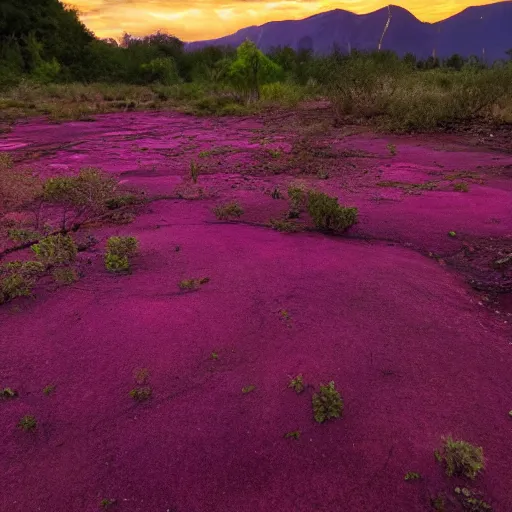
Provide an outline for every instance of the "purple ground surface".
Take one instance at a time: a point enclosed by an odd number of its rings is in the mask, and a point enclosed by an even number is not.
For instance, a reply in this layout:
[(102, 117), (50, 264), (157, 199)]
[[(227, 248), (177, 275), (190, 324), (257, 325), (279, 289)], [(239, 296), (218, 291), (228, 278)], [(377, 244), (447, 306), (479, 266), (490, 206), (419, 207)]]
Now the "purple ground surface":
[[(36, 510), (52, 512), (97, 511), (103, 498), (116, 499), (112, 511), (189, 512), (430, 511), (432, 497), (444, 495), (446, 511), (461, 510), (453, 491), (457, 484), (478, 490), (497, 512), (512, 511), (512, 422), (511, 305), (512, 270), (493, 271), (490, 260), (512, 250), (512, 153), (490, 147), (490, 134), (417, 137), (387, 137), (356, 129), (333, 129), (313, 142), (324, 149), (311, 156), (297, 151), (298, 124), (291, 118), (201, 119), (175, 114), (130, 113), (98, 116), (96, 122), (53, 125), (40, 121), (23, 122), (0, 141), (0, 149), (10, 151), (19, 166), (30, 166), (45, 176), (76, 172), (80, 167), (97, 166), (118, 176), (124, 186), (162, 197), (142, 208), (133, 224), (88, 228), (100, 243), (78, 256), (84, 278), (69, 287), (39, 286), (36, 299), (20, 299), (0, 308), (0, 386), (18, 389), (18, 399), (0, 402), (0, 511)], [(297, 180), (324, 190), (359, 208), (361, 222), (342, 238), (307, 232), (285, 235), (262, 225), (287, 210), (285, 199), (272, 199), (270, 192)], [(472, 482), (446, 476), (432, 453), (449, 434), (483, 447), (487, 469)], [(111, 276), (102, 268), (105, 238), (114, 234), (138, 236), (140, 247), (131, 276)], [(312, 416), (311, 395), (320, 384), (334, 380), (345, 401), (344, 418), (317, 425)], [(147, 402), (137, 403), (129, 396), (135, 368), (148, 368), (153, 395)], [(218, 222), (211, 207), (235, 199), (246, 211), (240, 223)], [(177, 285), (182, 279), (210, 277), (198, 291), (181, 292)], [(16, 430), (18, 420), (32, 413), (40, 423), (33, 434)], [(186, 183), (191, 159), (203, 165), (197, 186)], [(308, 387), (301, 395), (286, 387), (290, 378), (301, 373)], [(453, 182), (466, 182), (469, 192), (454, 192)], [(421, 474), (421, 480), (404, 481), (409, 470)], [(48, 397), (41, 390), (50, 383), (57, 387)], [(285, 433), (299, 430), (300, 439), (284, 438)], [(204, 189), (200, 200), (186, 200), (199, 189)], [(434, 190), (413, 186), (434, 181)], [(244, 395), (241, 388), (251, 385), (256, 389)], [(319, 180), (318, 169), (330, 177)], [(395, 144), (395, 157), (386, 147)]]

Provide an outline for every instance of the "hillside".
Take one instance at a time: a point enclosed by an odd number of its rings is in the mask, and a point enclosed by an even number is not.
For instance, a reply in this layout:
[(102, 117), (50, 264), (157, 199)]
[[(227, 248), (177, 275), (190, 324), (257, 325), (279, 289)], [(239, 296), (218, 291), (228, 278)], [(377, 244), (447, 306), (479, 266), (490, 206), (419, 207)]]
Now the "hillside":
[[(422, 58), (428, 57), (435, 49), (437, 56), (444, 57), (457, 53), (467, 56), (474, 54), (480, 56), (485, 52), (485, 56), (489, 61), (507, 57), (505, 51), (512, 48), (512, 1), (494, 4), (469, 8), (449, 18), (433, 24), (422, 22), (405, 9), (397, 6), (391, 6), (392, 20), (383, 42), (383, 49), (389, 49), (401, 54), (411, 52)], [(357, 49), (364, 50), (376, 49), (384, 26), (388, 17), (388, 8), (383, 8), (368, 14), (360, 15), (338, 9), (315, 15), (302, 20), (293, 20), (267, 23), (263, 25), (244, 28), (235, 33), (218, 39), (188, 43), (187, 48), (191, 50), (211, 45), (237, 46), (246, 39), (254, 41), (264, 52), (275, 46), (289, 46), (295, 49), (308, 49), (320, 54), (328, 53), (336, 45), (343, 50)]]

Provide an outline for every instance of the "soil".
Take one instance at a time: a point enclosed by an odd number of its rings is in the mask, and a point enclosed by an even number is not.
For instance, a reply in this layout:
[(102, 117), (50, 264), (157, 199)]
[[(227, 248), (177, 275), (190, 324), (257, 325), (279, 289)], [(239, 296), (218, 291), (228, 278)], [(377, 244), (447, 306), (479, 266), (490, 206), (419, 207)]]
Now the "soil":
[[(454, 492), (455, 486), (474, 488), (499, 512), (512, 510), (511, 394), (512, 384), (512, 259), (499, 264), (512, 252), (512, 154), (504, 141), (511, 134), (486, 128), (462, 133), (398, 136), (376, 134), (361, 126), (334, 127), (325, 109), (247, 118), (201, 118), (171, 113), (128, 113), (97, 116), (95, 121), (52, 124), (40, 119), (21, 122), (0, 139), (0, 150), (9, 151), (19, 167), (29, 167), (45, 177), (76, 172), (82, 167), (98, 167), (119, 177), (123, 187), (140, 191), (150, 200), (128, 225), (101, 224), (81, 228), (75, 236), (98, 241), (79, 254), (80, 282), (58, 287), (43, 279), (34, 298), (19, 299), (0, 307), (0, 386), (17, 390), (18, 398), (0, 401), (0, 511), (99, 511), (103, 499), (115, 500), (111, 510), (193, 512), (430, 511), (435, 497), (444, 496), (446, 511), (462, 510)], [(283, 196), (292, 181), (322, 190), (359, 209), (359, 223), (340, 237), (314, 231), (304, 212), (298, 222), (306, 231), (282, 234), (267, 227), (268, 220), (287, 214), (287, 199), (271, 197), (276, 188)], [(433, 454), (448, 434), (483, 447), (487, 467), (473, 482), (447, 476)], [(130, 275), (114, 277), (103, 269), (104, 241), (111, 235), (136, 235), (141, 246)], [(311, 395), (332, 379), (344, 400), (344, 417), (321, 424), (314, 422)], [(136, 385), (132, 372), (147, 367), (151, 398), (138, 403), (128, 394)], [(217, 221), (212, 207), (235, 200), (245, 209), (240, 221)], [(39, 424), (33, 433), (15, 428), (21, 417), (34, 414)], [(302, 373), (307, 388), (300, 395), (288, 388), (289, 379)], [(179, 290), (180, 280), (210, 278), (196, 290)], [(189, 181), (190, 161), (201, 165), (197, 185)], [(420, 480), (405, 481), (406, 472), (419, 472)], [(6, 260), (25, 256), (20, 251), (4, 255)], [(50, 384), (56, 388), (48, 397), (41, 391)], [(467, 192), (454, 190), (456, 183), (467, 184)], [(299, 439), (284, 434), (300, 430)]]

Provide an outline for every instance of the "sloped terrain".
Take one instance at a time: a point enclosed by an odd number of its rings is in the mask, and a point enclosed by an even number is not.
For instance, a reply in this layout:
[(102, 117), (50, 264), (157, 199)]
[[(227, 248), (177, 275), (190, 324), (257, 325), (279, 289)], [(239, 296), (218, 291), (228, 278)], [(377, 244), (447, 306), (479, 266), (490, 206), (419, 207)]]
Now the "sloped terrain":
[[(94, 122), (50, 125), (40, 120), (22, 122), (0, 141), (0, 149), (10, 151), (18, 167), (30, 167), (44, 176), (74, 173), (81, 167), (96, 166), (118, 176), (124, 187), (144, 191), (147, 201), (130, 225), (101, 224), (78, 230), (76, 237), (92, 236), (98, 242), (79, 254), (80, 281), (64, 288), (42, 280), (33, 299), (19, 299), (0, 307), (0, 386), (18, 390), (18, 398), (0, 401), (0, 511), (96, 511), (103, 499), (116, 500), (111, 510), (196, 512), (283, 511), (432, 511), (432, 499), (443, 496), (446, 510), (463, 510), (453, 488), (463, 486), (479, 491), (495, 511), (508, 511), (512, 502), (510, 445), (512, 400), (510, 266), (494, 264), (512, 252), (512, 153), (506, 151), (509, 134), (484, 130), (463, 135), (387, 137), (356, 127), (331, 128), (325, 111), (241, 119), (202, 119), (169, 113), (139, 113), (98, 116)], [(304, 212), (297, 222), (302, 232), (281, 234), (266, 225), (287, 212), (286, 187), (295, 181), (324, 191), (359, 209), (360, 222), (341, 237), (316, 232)], [(433, 454), (448, 434), (483, 447), (487, 469), (473, 481), (447, 477)], [(108, 235), (136, 235), (141, 245), (130, 276), (112, 276), (103, 269), (104, 244)], [(331, 379), (344, 398), (344, 417), (318, 424), (314, 420), (310, 396)], [(138, 404), (130, 396), (136, 368), (148, 368), (152, 398)], [(239, 221), (218, 221), (211, 208), (235, 200), (245, 209)], [(36, 432), (17, 431), (16, 422), (27, 413), (38, 419)], [(180, 291), (180, 280), (209, 277), (198, 290)], [(300, 395), (288, 388), (289, 379), (302, 373), (307, 388)], [(201, 166), (197, 185), (188, 179), (191, 160)], [(420, 480), (405, 481), (407, 472), (419, 472)], [(56, 390), (48, 397), (41, 390), (51, 383)], [(4, 260), (22, 257), (23, 251), (4, 255)], [(465, 183), (468, 192), (454, 190), (458, 183)], [(284, 435), (299, 431), (298, 439)]]

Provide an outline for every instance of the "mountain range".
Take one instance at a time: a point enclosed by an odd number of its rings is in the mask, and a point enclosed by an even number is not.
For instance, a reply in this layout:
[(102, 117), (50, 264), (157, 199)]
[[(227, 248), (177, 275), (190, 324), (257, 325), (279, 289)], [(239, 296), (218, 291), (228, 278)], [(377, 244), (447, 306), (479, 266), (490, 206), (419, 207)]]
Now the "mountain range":
[(436, 23), (422, 22), (404, 8), (392, 5), (364, 15), (358, 15), (348, 11), (336, 9), (299, 20), (271, 22), (262, 25), (244, 28), (233, 34), (217, 39), (187, 43), (186, 48), (193, 50), (209, 46), (237, 46), (247, 39), (256, 43), (261, 50), (266, 51), (273, 47), (289, 46), (297, 50), (307, 49), (319, 54), (328, 54), (336, 45), (341, 51), (360, 50), (376, 50), (390, 11), (391, 20), (382, 42), (382, 50), (392, 50), (401, 55), (410, 52), (423, 59), (434, 54), (438, 57), (447, 57), (457, 53), (465, 57), (475, 55), (489, 62), (507, 58), (506, 51), (512, 48), (512, 0), (498, 3), (468, 8), (457, 14)]

